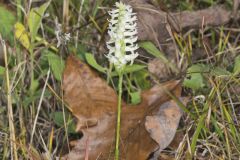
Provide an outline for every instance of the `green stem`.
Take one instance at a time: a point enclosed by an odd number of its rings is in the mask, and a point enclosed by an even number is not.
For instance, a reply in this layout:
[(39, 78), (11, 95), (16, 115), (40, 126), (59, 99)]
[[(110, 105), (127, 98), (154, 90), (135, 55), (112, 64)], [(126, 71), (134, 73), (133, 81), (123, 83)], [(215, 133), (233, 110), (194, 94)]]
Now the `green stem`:
[(111, 73), (113, 68), (113, 64), (111, 63), (110, 62), (110, 66), (107, 72), (107, 84), (109, 84), (111, 76)]
[(118, 101), (117, 116), (117, 122), (116, 135), (116, 139), (115, 154), (115, 160), (119, 160), (119, 148), (120, 134), (120, 130), (121, 114), (121, 110), (122, 94), (122, 89), (123, 75), (121, 72), (119, 75), (118, 90)]
[(30, 93), (32, 97), (33, 94), (33, 90), (34, 76), (34, 56), (32, 46), (31, 46), (29, 50), (30, 54), (30, 74), (31, 78), (30, 87)]
[(21, 0), (16, 0), (17, 8), (17, 19), (20, 23), (22, 19), (22, 12), (20, 6), (22, 6), (22, 4)]

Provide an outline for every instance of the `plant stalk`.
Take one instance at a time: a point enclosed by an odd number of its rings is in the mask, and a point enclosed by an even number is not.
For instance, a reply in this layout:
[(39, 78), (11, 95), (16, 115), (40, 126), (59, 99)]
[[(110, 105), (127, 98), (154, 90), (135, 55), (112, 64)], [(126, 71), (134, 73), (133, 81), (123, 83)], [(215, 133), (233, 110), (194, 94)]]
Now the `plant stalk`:
[(14, 124), (14, 120), (13, 111), (11, 90), (10, 83), (9, 72), (8, 67), (8, 63), (7, 50), (5, 42), (2, 39), (1, 34), (0, 36), (1, 44), (3, 47), (4, 56), (5, 64), (5, 71), (6, 85), (7, 99), (8, 115), (9, 127), (10, 137), (10, 141), (11, 155), (14, 160), (18, 160), (17, 148), (16, 144), (16, 140)]
[(120, 136), (120, 132), (121, 116), (121, 111), (122, 95), (122, 87), (123, 79), (123, 75), (121, 72), (119, 75), (118, 90), (118, 101), (117, 116), (117, 121), (116, 134), (116, 138), (115, 153), (115, 160), (119, 160), (119, 146)]

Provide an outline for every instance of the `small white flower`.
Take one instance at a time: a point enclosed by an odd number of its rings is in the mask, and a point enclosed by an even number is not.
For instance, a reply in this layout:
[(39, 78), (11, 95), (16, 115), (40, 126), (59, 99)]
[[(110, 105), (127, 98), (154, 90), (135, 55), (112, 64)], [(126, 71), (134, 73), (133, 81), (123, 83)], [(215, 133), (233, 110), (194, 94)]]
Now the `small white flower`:
[(70, 33), (65, 33), (64, 36), (65, 41), (70, 41), (71, 37)]
[(58, 20), (56, 17), (55, 21), (56, 29), (55, 28), (55, 33), (57, 40), (57, 48), (61, 45), (66, 45), (68, 41), (69, 42), (71, 38), (71, 37), (70, 33), (63, 33), (62, 28), (62, 26), (59, 22), (58, 24)]
[(137, 40), (137, 25), (135, 21), (137, 20), (136, 14), (132, 12), (132, 8), (130, 5), (126, 5), (121, 2), (117, 2), (116, 5), (116, 9), (113, 10), (108, 12), (111, 17), (109, 21), (109, 28), (108, 33), (110, 37), (110, 39), (107, 43), (107, 47), (109, 50), (109, 52), (107, 56), (109, 59), (110, 63), (113, 63), (117, 70), (122, 70), (127, 63), (133, 64), (134, 59), (138, 56), (138, 53), (134, 52), (138, 49), (138, 44), (135, 44)]
[(45, 13), (43, 17), (43, 18), (47, 18), (51, 15), (49, 13)]
[(200, 103), (204, 103), (206, 99), (207, 98), (203, 95), (197, 95), (199, 96), (195, 96), (194, 99), (195, 100), (199, 102)]

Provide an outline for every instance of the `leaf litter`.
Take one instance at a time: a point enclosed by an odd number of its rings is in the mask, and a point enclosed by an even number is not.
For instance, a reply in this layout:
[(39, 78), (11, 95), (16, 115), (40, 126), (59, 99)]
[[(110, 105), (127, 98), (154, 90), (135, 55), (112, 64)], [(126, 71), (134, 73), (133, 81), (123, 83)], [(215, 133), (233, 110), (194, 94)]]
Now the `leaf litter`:
[[(101, 77), (86, 64), (79, 59), (73, 56), (69, 56), (66, 62), (66, 65), (63, 76), (63, 81), (64, 99), (73, 115), (78, 119), (77, 130), (83, 133), (83, 137), (70, 143), (74, 146), (73, 147), (69, 154), (65, 155), (63, 159), (80, 160), (85, 158), (92, 159), (113, 159), (114, 147), (117, 106), (117, 94)], [(158, 157), (160, 152), (170, 144), (175, 135), (182, 112), (175, 102), (171, 100), (165, 90), (169, 91), (177, 97), (180, 98), (181, 94), (181, 87), (180, 82), (175, 80), (154, 86), (148, 90), (141, 92), (142, 102), (137, 105), (129, 105), (123, 102), (122, 110), (121, 133), (121, 144), (120, 148), (121, 152), (121, 159), (133, 159), (144, 160), (150, 158), (151, 153), (154, 153), (152, 158), (155, 159)]]

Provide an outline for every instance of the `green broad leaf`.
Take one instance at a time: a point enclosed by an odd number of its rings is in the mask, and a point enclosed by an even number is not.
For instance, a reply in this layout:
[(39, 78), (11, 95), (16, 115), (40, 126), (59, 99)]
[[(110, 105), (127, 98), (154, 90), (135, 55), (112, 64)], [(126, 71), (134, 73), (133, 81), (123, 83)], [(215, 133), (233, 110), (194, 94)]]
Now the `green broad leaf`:
[(30, 87), (30, 91), (33, 95), (39, 86), (39, 81), (36, 79), (34, 79), (31, 84)]
[[(41, 96), (43, 90), (41, 89), (36, 91), (32, 94), (34, 95), (28, 96), (24, 96), (23, 105), (25, 107), (29, 106), (32, 102), (37, 101)], [(44, 97), (51, 97), (51, 94), (47, 88), (46, 89), (44, 93)]]
[(148, 71), (145, 69), (138, 71), (133, 73), (133, 78), (138, 87), (139, 87), (143, 90), (148, 89), (151, 87), (151, 83), (149, 79), (150, 76)]
[(88, 64), (98, 71), (104, 73), (106, 73), (107, 69), (98, 64), (95, 59), (93, 55), (94, 54), (89, 53), (85, 53), (85, 57)]
[(213, 67), (215, 68), (211, 69), (211, 74), (217, 76), (229, 76), (232, 74), (230, 72), (223, 68), (219, 67)]
[(195, 91), (196, 91), (204, 87), (205, 85), (203, 75), (203, 73), (205, 73), (209, 72), (209, 66), (208, 66), (201, 64), (195, 64), (197, 65), (192, 65), (189, 69), (188, 67), (187, 74), (187, 78), (184, 79), (183, 85), (186, 87), (193, 89)]
[[(132, 73), (139, 71), (147, 67), (146, 65), (132, 64), (134, 65), (127, 65), (124, 70), (123, 74)], [(111, 73), (111, 75), (112, 77), (117, 76), (118, 76), (118, 75), (117, 71), (115, 71)]]
[(130, 94), (131, 100), (131, 104), (136, 105), (140, 103), (141, 101), (141, 92), (139, 91), (135, 92), (131, 92)]
[[(71, 113), (65, 112), (65, 119), (68, 132), (69, 133), (76, 133), (75, 128), (76, 130), (76, 124), (75, 124), (73, 119), (71, 115), (69, 114)], [(51, 114), (51, 118), (52, 117), (55, 124), (59, 127), (60, 127), (64, 128), (65, 124), (64, 126), (64, 117), (63, 112), (54, 112)]]
[(193, 73), (189, 79), (185, 79), (183, 84), (184, 86), (192, 89), (196, 91), (197, 90), (205, 86), (204, 82), (203, 81), (203, 76), (199, 73)]
[(142, 70), (143, 69), (147, 67), (146, 65), (132, 64), (134, 65), (129, 65), (125, 67), (124, 72), (125, 73), (131, 73)]
[(235, 61), (234, 64), (233, 74), (236, 75), (240, 73), (240, 55), (236, 57), (234, 61)]
[(55, 80), (61, 81), (62, 77), (62, 74), (65, 67), (64, 61), (57, 55), (49, 51), (48, 52), (46, 55), (49, 63), (49, 64), (54, 76), (57, 79)]
[(5, 71), (5, 68), (1, 66), (0, 67), (0, 76), (4, 75)]
[(157, 58), (159, 58), (166, 64), (175, 72), (177, 73), (178, 71), (177, 67), (167, 59), (163, 53), (151, 42), (149, 41), (143, 41), (145, 42), (141, 42), (140, 41), (139, 46), (145, 50), (150, 54), (156, 57)]
[(2, 5), (0, 3), (0, 34), (1, 34), (3, 39), (6, 40), (8, 40), (12, 46), (14, 43), (14, 35), (12, 31), (13, 31), (14, 24), (16, 23), (16, 17), (13, 12), (11, 12), (6, 8)]
[(45, 12), (51, 1), (47, 1), (49, 2), (44, 3), (42, 6), (34, 8), (31, 9), (28, 19), (28, 24), (31, 36), (31, 42), (35, 42), (34, 41), (37, 35), (37, 33), (41, 24), (42, 18)]

